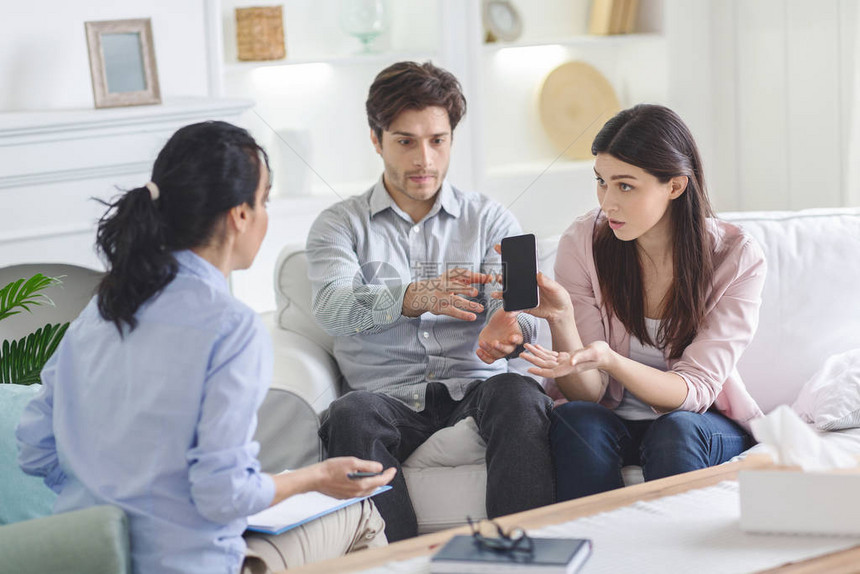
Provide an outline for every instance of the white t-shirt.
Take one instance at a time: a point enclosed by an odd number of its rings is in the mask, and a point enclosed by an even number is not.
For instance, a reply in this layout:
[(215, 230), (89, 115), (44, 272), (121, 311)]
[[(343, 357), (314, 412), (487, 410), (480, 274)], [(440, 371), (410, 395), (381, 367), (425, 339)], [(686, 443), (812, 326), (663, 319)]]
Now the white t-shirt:
[[(652, 420), (657, 418), (661, 415), (655, 412), (651, 406), (643, 402), (632, 393), (625, 389), (622, 400), (614, 412), (620, 417), (627, 420)], [(630, 359), (665, 372), (667, 367), (662, 351), (655, 346), (643, 344), (640, 339), (630, 336)], [(646, 326), (649, 335), (652, 340), (656, 341), (661, 321), (657, 319), (645, 318)]]

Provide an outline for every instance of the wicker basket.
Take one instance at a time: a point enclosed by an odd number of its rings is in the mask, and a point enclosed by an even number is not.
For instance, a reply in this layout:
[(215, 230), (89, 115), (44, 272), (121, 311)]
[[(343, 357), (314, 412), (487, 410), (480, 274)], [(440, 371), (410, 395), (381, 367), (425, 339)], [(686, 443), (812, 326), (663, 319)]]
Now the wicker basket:
[(235, 9), (236, 21), (238, 60), (243, 61), (254, 61), (283, 59), (286, 55), (283, 24), (282, 9), (281, 5), (271, 7), (251, 7)]

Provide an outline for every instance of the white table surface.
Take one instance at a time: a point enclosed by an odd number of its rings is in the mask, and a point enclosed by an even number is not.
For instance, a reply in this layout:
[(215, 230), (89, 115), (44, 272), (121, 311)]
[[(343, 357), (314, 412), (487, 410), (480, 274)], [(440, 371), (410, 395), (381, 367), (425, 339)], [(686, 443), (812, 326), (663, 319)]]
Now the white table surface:
[[(668, 572), (694, 572), (698, 574), (748, 573), (849, 548), (860, 543), (860, 538), (793, 535), (750, 534), (742, 532), (739, 527), (740, 511), (737, 481), (725, 481), (713, 486), (645, 502), (637, 502), (625, 507), (559, 524), (529, 531), (530, 536), (591, 538), (594, 546), (592, 557), (580, 571), (584, 574), (614, 574), (627, 572), (664, 574)], [(429, 574), (429, 557), (425, 556), (366, 570), (364, 574)]]

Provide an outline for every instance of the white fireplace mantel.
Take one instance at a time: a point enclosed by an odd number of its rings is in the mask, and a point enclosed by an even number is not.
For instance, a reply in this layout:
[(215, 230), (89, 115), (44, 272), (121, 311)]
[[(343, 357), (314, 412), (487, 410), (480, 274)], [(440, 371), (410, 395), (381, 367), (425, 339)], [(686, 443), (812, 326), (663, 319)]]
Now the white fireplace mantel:
[(183, 125), (211, 119), (237, 122), (240, 116), (254, 104), (249, 100), (198, 98), (178, 98), (160, 105), (94, 110), (60, 110), (0, 113), (0, 266), (28, 262), (59, 262), (98, 267), (99, 263), (92, 248), (97, 220), (105, 208), (92, 198), (108, 199), (119, 190), (139, 186), (148, 179), (153, 160), (170, 135)]
[(152, 127), (163, 124), (186, 124), (211, 118), (237, 116), (252, 106), (254, 102), (244, 99), (228, 99), (194, 98), (173, 98), (162, 104), (101, 109), (70, 109), (0, 113), (0, 146), (51, 140), (97, 136), (106, 132), (129, 131), (144, 129), (151, 131)]

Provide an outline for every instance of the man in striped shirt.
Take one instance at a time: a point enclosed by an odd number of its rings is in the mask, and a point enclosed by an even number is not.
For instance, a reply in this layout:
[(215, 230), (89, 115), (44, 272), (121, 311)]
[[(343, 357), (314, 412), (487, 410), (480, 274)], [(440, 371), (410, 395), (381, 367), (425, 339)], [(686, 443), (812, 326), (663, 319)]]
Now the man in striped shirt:
[[(522, 233), (516, 220), (504, 207), (480, 194), (461, 191), (446, 180), (454, 129), (465, 112), (466, 104), (458, 81), (448, 72), (429, 63), (400, 62), (382, 71), (372, 84), (366, 104), (372, 143), (385, 164), (383, 176), (367, 193), (344, 200), (323, 212), (313, 224), (307, 243), (314, 315), (323, 328), (335, 337), (334, 353), (350, 391), (332, 403), (320, 431), (330, 456), (353, 455), (396, 467), (436, 431), (472, 415), (487, 446), (487, 513), (490, 518), (553, 503), (553, 472), (548, 436), (551, 402), (535, 380), (507, 370), (506, 357), (513, 356), (520, 344), (534, 339), (536, 329), (533, 316), (502, 311), (501, 302), (488, 296), (501, 261), (493, 248), (502, 238)], [(390, 491), (374, 498), (386, 522), (389, 542), (417, 535), (416, 519), (402, 473), (398, 472)]]

